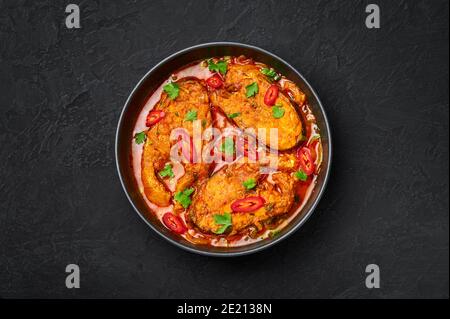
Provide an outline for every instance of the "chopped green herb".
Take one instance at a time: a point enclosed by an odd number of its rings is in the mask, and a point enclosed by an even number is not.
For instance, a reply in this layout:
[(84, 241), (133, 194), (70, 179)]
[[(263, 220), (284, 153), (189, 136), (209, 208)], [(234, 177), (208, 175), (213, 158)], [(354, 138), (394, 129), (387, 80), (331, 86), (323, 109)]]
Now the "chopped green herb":
[(308, 177), (306, 173), (301, 170), (300, 170), (296, 172), (295, 171), (294, 175), (297, 179), (302, 181), (306, 181)]
[(242, 183), (244, 187), (248, 190), (252, 189), (253, 188), (256, 186), (256, 182), (255, 179), (251, 178), (248, 179)]
[(159, 174), (161, 177), (168, 177), (173, 178), (175, 176), (173, 170), (172, 171), (172, 166), (170, 164), (166, 164), (163, 169), (163, 170), (160, 171)]
[(228, 115), (227, 117), (231, 119), (233, 119), (241, 115), (241, 113), (237, 112), (238, 113), (233, 113)]
[(195, 110), (189, 110), (186, 114), (185, 119), (183, 120), (187, 121), (191, 121), (191, 122), (195, 120), (197, 120), (197, 111)]
[(206, 119), (203, 119), (201, 122), (203, 128), (206, 127), (207, 122)]
[(210, 71), (215, 72), (219, 72), (224, 75), (226, 74), (227, 70), (227, 61), (220, 60), (216, 63), (214, 63), (212, 59), (209, 59), (208, 62), (208, 67)]
[(259, 89), (258, 84), (255, 82), (253, 82), (253, 83), (247, 86), (246, 87), (246, 97), (248, 98), (254, 96), (258, 93)]
[(278, 81), (281, 77), (276, 73), (274, 69), (270, 68), (262, 68), (260, 71), (260, 72), (273, 80)]
[(230, 155), (234, 154), (234, 150), (235, 151), (233, 138), (229, 137), (226, 137), (224, 141), (221, 145), (221, 152), (225, 153), (226, 155)]
[(182, 205), (185, 209), (188, 208), (192, 201), (190, 197), (190, 196), (194, 191), (194, 189), (192, 188), (188, 188), (183, 191), (177, 192), (174, 197), (174, 199)]
[(274, 118), (278, 119), (283, 117), (285, 112), (285, 110), (281, 107), (283, 106), (278, 104), (274, 106), (273, 106), (272, 110), (272, 114)]
[(225, 212), (223, 215), (217, 214), (213, 215), (214, 221), (218, 226), (221, 226), (214, 232), (217, 234), (223, 234), (232, 224), (232, 218), (230, 213), (229, 212)]
[(271, 231), (269, 234), (270, 239), (271, 238), (275, 238), (279, 236), (281, 232), (281, 230), (273, 230), (275, 231)]
[(147, 137), (145, 132), (143, 130), (142, 132), (136, 133), (134, 137), (136, 144), (141, 144), (145, 142)]
[(167, 93), (170, 99), (174, 100), (179, 94), (179, 87), (177, 83), (171, 82), (163, 86), (163, 90)]

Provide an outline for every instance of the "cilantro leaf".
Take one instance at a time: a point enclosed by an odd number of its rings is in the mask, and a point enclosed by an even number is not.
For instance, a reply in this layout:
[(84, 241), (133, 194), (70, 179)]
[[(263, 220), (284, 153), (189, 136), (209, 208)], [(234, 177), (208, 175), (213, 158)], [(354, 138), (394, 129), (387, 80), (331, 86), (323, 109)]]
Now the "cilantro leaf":
[(274, 118), (278, 119), (284, 116), (285, 111), (282, 107), (282, 105), (278, 105), (280, 104), (273, 106), (272, 110), (272, 114)]
[(255, 82), (253, 82), (253, 83), (247, 86), (246, 87), (246, 97), (248, 98), (254, 96), (258, 93), (259, 89), (258, 84)]
[(163, 169), (163, 170), (160, 171), (159, 174), (161, 177), (168, 177), (173, 178), (175, 176), (173, 170), (172, 171), (172, 166), (170, 164), (166, 164)]
[(301, 170), (300, 170), (296, 172), (295, 171), (294, 175), (297, 179), (302, 181), (306, 181), (308, 177), (306, 173)]
[(171, 82), (163, 86), (163, 90), (167, 93), (170, 99), (174, 100), (179, 94), (179, 87), (177, 83)]
[(248, 179), (242, 183), (244, 187), (248, 190), (252, 189), (253, 188), (256, 186), (256, 182), (255, 179), (251, 178)]
[(192, 188), (188, 188), (183, 191), (177, 192), (174, 197), (174, 201), (175, 200), (181, 204), (185, 209), (188, 208), (192, 201), (190, 197), (190, 196), (194, 191), (194, 189)]
[(228, 115), (227, 117), (231, 119), (233, 119), (241, 115), (241, 113), (237, 112), (238, 113), (233, 113)]
[(227, 62), (225, 61), (219, 61), (217, 64), (218, 69), (221, 74), (225, 75), (227, 71)]
[(232, 220), (231, 215), (229, 212), (225, 212), (223, 215), (217, 214), (213, 215), (214, 222), (219, 226), (221, 226), (214, 232), (217, 234), (223, 234), (228, 228), (228, 227), (232, 225)]
[(282, 230), (275, 230), (273, 231), (272, 231), (269, 233), (269, 237), (273, 239), (274, 238), (278, 237), (280, 235), (281, 231)]
[(234, 144), (233, 138), (231, 137), (226, 137), (224, 141), (221, 145), (221, 152), (225, 153), (226, 155), (230, 155), (234, 154), (235, 149)]
[(276, 73), (274, 69), (270, 68), (264, 68), (260, 69), (260, 72), (268, 77), (273, 80), (278, 81), (281, 77)]
[(136, 144), (141, 144), (145, 142), (147, 137), (145, 131), (141, 131), (143, 132), (136, 133), (134, 137)]
[(227, 70), (227, 61), (220, 60), (216, 63), (214, 63), (212, 59), (209, 59), (208, 62), (208, 67), (210, 71), (215, 72), (219, 72), (224, 75), (226, 74)]
[(197, 120), (197, 110), (193, 110), (195, 109), (191, 110), (190, 110), (187, 112), (184, 120), (187, 121), (191, 121), (191, 122), (195, 120)]

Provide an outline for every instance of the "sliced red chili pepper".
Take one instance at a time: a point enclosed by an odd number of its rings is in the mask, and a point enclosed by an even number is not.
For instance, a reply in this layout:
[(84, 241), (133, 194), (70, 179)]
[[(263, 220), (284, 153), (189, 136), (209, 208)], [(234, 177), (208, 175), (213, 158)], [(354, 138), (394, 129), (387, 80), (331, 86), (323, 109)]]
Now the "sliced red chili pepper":
[(263, 206), (265, 202), (264, 198), (260, 196), (250, 196), (245, 198), (236, 200), (231, 204), (231, 208), (233, 212), (251, 212), (256, 210)]
[(297, 150), (297, 158), (299, 159), (300, 165), (301, 168), (306, 175), (310, 175), (314, 172), (315, 166), (312, 158), (311, 151), (310, 149), (306, 147), (302, 147)]
[(220, 88), (223, 84), (222, 78), (218, 74), (214, 74), (214, 75), (207, 79), (206, 82), (208, 86), (215, 89)]
[(273, 84), (268, 88), (268, 89), (265, 94), (264, 99), (264, 103), (269, 106), (273, 106), (274, 105), (279, 93), (279, 89), (277, 85)]
[(165, 116), (165, 112), (161, 110), (151, 110), (148, 114), (146, 118), (146, 126), (149, 127), (150, 127), (162, 120)]
[(164, 224), (171, 230), (176, 233), (179, 234), (183, 234), (187, 229), (182, 220), (177, 216), (172, 213), (168, 212), (164, 214), (162, 219)]

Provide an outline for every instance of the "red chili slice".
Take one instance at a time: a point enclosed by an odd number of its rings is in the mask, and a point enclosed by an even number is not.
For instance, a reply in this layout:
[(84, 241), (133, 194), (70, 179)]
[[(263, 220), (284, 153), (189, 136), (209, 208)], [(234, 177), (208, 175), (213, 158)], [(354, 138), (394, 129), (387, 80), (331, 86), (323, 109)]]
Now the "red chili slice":
[(146, 126), (149, 127), (150, 127), (162, 120), (165, 116), (165, 112), (161, 110), (151, 110), (148, 114), (146, 118)]
[(265, 202), (264, 198), (260, 196), (250, 196), (245, 198), (234, 201), (231, 205), (231, 209), (235, 212), (251, 212), (256, 210), (263, 206)]
[(223, 82), (220, 76), (221, 75), (215, 74), (214, 75), (207, 79), (206, 82), (208, 86), (215, 89), (220, 88), (223, 84)]
[(178, 234), (183, 234), (187, 229), (182, 220), (177, 216), (172, 213), (169, 212), (164, 214), (162, 219), (164, 224), (171, 230), (174, 232)]
[(264, 103), (269, 106), (273, 106), (274, 105), (279, 93), (279, 89), (277, 85), (273, 84), (268, 88), (268, 89), (265, 94), (264, 99)]
[(315, 166), (314, 168), (314, 163), (312, 157), (311, 151), (308, 147), (303, 147), (297, 150), (297, 158), (299, 159), (301, 168), (306, 175), (310, 175), (314, 172)]

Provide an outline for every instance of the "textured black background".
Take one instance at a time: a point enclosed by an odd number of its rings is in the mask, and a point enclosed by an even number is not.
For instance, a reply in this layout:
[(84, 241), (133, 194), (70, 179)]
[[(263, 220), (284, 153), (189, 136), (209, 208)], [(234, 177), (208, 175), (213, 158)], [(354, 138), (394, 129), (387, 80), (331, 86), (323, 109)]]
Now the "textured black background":
[[(256, 298), (449, 297), (449, 144), (448, 79), (449, 62), (448, 1), (194, 1), (0, 1), (0, 297), (251, 297)], [(257, 45), (279, 55), (301, 71), (316, 89), (324, 104), (331, 122), (334, 140), (334, 159), (332, 176), (327, 190), (315, 213), (301, 230), (274, 248), (254, 255), (231, 259), (208, 258), (185, 252), (163, 241), (147, 227), (132, 209), (123, 192), (116, 173), (114, 154), (115, 129), (121, 109), (130, 91), (149, 68), (168, 55), (188, 46), (211, 41), (234, 41)], [(70, 2), (80, 4), (82, 29), (66, 29), (64, 8)], [(365, 28), (365, 6), (371, 2), (381, 6), (381, 30)], [(365, 265), (377, 263), (381, 269), (381, 289), (365, 289)], [(75, 263), (81, 267), (81, 289), (65, 288), (65, 265)]]

